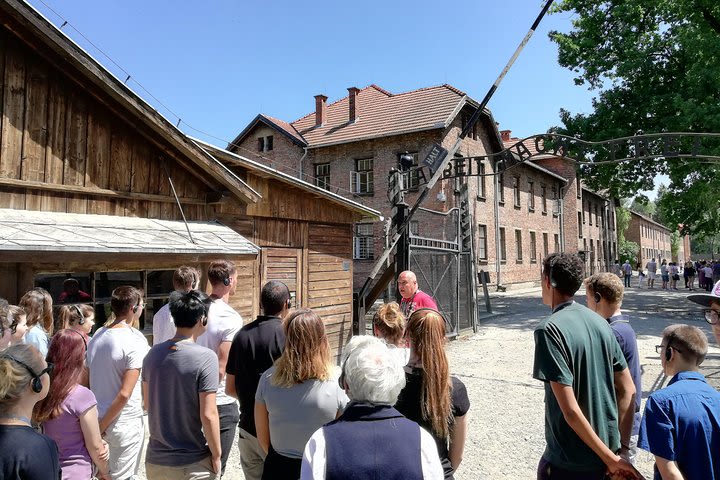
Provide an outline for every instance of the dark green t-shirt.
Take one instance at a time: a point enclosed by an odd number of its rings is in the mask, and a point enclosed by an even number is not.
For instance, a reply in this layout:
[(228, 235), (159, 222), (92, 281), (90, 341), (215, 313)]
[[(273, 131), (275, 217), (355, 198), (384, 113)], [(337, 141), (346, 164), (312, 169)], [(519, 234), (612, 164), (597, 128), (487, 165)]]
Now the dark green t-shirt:
[(550, 382), (571, 386), (578, 404), (597, 435), (613, 452), (620, 448), (620, 436), (618, 426), (618, 415), (614, 385), (614, 373), (626, 369), (627, 365), (619, 345), (607, 321), (584, 306), (574, 302), (558, 310), (539, 324), (534, 333), (536, 346), (535, 351), (533, 377), (545, 383), (545, 434), (547, 446), (543, 456), (550, 463), (560, 468), (575, 471), (585, 471), (601, 469), (604, 463), (580, 438), (567, 423), (550, 386)]

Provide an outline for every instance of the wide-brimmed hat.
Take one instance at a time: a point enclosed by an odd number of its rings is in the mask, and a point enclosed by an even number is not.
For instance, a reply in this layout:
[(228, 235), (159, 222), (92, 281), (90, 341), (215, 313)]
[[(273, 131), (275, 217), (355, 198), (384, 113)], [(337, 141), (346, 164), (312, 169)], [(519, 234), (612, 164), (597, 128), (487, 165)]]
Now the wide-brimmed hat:
[(716, 302), (720, 303), (720, 281), (718, 281), (712, 289), (710, 293), (694, 294), (689, 295), (686, 299), (709, 308), (712, 302)]

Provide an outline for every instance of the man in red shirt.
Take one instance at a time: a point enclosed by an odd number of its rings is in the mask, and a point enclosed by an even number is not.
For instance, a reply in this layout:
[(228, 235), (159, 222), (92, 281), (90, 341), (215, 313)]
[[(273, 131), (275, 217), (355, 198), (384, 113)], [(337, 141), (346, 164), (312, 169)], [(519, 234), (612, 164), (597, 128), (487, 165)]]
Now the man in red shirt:
[(403, 314), (407, 319), (416, 310), (423, 308), (427, 308), (438, 309), (436, 302), (427, 294), (419, 290), (417, 282), (416, 275), (411, 271), (403, 271), (398, 277), (397, 283), (399, 291), (402, 297), (400, 307)]

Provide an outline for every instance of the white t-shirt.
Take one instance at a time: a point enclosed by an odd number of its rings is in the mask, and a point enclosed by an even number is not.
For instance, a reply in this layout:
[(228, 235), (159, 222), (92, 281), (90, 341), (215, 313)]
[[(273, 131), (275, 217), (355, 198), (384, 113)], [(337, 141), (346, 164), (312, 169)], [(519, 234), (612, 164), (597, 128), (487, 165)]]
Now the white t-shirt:
[[(222, 342), (232, 342), (236, 333), (242, 328), (243, 324), (242, 317), (229, 305), (220, 299), (216, 299), (210, 304), (208, 315), (208, 323), (206, 332), (197, 338), (196, 343), (209, 349), (219, 355), (219, 348)], [(226, 378), (223, 378), (220, 382), (216, 397), (216, 405), (224, 405), (234, 403), (235, 399), (225, 393)]]
[(176, 329), (173, 318), (172, 318), (169, 307), (169, 303), (163, 305), (153, 317), (153, 345), (157, 345), (166, 341), (174, 337), (176, 333)]
[[(96, 397), (99, 417), (102, 418), (119, 392), (122, 384), (122, 378), (126, 370), (135, 369), (141, 369), (143, 360), (149, 349), (147, 341), (141, 332), (133, 328), (108, 328), (102, 327), (95, 334), (88, 343), (87, 360), (89, 371), (90, 388)], [(142, 416), (141, 390), (140, 381), (138, 380), (128, 401), (119, 414), (118, 418), (128, 419), (137, 418)]]

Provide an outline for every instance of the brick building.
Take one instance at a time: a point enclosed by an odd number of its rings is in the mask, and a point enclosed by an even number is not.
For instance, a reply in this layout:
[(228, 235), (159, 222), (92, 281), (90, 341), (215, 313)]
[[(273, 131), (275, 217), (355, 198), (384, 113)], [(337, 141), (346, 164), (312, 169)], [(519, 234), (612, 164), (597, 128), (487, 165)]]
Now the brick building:
[[(625, 233), (625, 238), (630, 241), (637, 243), (640, 247), (637, 258), (638, 262), (644, 267), (647, 262), (654, 258), (658, 264), (664, 259), (671, 262), (671, 244), (670, 242), (671, 230), (650, 218), (635, 212), (631, 212), (630, 222), (627, 230)], [(678, 261), (685, 261), (679, 258)]]
[[(549, 252), (562, 251), (579, 253), (584, 256), (586, 272), (590, 274), (608, 270), (617, 257), (617, 240), (615, 210), (615, 205), (612, 200), (590, 189), (578, 179), (576, 165), (573, 161), (548, 154), (534, 157), (532, 163), (526, 163), (543, 169), (560, 179), (550, 186), (549, 194), (551, 199), (560, 199), (553, 202), (553, 217), (558, 218), (557, 234)], [(512, 136), (510, 130), (502, 130), (501, 135), (505, 147), (511, 147), (522, 140)], [(533, 153), (537, 152), (533, 142), (528, 142), (524, 145)], [(543, 248), (543, 253), (547, 253), (547, 249)]]
[[(399, 157), (407, 152), (417, 161), (425, 156), (435, 142), (449, 149), (479, 103), (448, 84), (393, 95), (374, 84), (363, 89), (349, 88), (347, 97), (329, 104), (325, 95), (315, 95), (315, 111), (293, 122), (286, 122), (261, 113), (227, 147), (232, 151), (361, 202), (390, 216), (391, 206), (388, 196), (388, 171), (398, 165)], [(574, 183), (574, 166), (570, 178), (539, 163), (527, 163), (516, 166), (499, 177), (483, 176), (439, 181), (422, 207), (444, 213), (457, 206), (459, 193), (466, 189), (471, 200), (477, 269), (490, 272), (491, 283), (511, 284), (537, 282), (540, 274), (540, 261), (545, 254), (563, 249), (563, 211), (557, 199), (567, 196), (567, 186)], [(386, 222), (356, 224), (354, 288), (359, 289), (385, 245)], [(486, 110), (473, 131), (463, 142), (456, 155), (463, 157), (479, 156), (504, 149), (503, 140), (490, 112)], [(421, 236), (436, 236), (440, 228), (438, 217), (418, 215), (410, 227), (412, 233)], [(485, 161), (480, 163), (473, 162), (474, 171), (490, 175), (495, 167)], [(405, 200), (412, 204), (416, 194), (410, 191)]]

